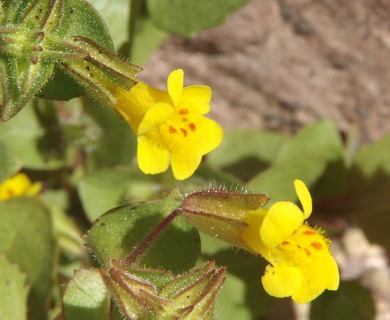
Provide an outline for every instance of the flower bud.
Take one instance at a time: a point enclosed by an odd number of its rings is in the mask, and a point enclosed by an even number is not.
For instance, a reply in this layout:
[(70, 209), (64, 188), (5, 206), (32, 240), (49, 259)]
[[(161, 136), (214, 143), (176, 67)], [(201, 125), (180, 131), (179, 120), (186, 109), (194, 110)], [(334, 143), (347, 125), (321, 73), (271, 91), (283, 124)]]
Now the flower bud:
[(176, 276), (169, 272), (161, 270), (140, 269), (125, 271), (116, 260), (110, 260), (110, 270), (100, 269), (103, 278), (109, 290), (118, 304), (120, 309), (127, 319), (207, 319), (212, 318), (215, 301), (215, 298), (225, 279), (225, 268), (216, 268), (214, 262), (209, 262), (198, 268), (194, 268), (182, 275)]
[(210, 190), (193, 193), (185, 197), (180, 208), (182, 210), (187, 221), (195, 227), (203, 232), (239, 247), (250, 250), (241, 240), (241, 235), (243, 231), (248, 225), (245, 221), (246, 216), (251, 212), (261, 209), (267, 203), (268, 199), (266, 195), (262, 194), (249, 194), (224, 190), (214, 190)]

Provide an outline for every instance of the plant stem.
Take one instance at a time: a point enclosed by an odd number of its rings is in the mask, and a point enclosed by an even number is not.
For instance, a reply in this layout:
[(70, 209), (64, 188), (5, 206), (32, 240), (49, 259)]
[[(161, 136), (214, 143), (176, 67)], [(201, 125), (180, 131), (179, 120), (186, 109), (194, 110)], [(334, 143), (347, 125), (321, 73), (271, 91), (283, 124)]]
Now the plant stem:
[(171, 213), (152, 231), (140, 244), (125, 260), (121, 262), (122, 267), (129, 267), (138, 261), (139, 259), (156, 239), (169, 225), (177, 216), (181, 214), (182, 211), (179, 208)]

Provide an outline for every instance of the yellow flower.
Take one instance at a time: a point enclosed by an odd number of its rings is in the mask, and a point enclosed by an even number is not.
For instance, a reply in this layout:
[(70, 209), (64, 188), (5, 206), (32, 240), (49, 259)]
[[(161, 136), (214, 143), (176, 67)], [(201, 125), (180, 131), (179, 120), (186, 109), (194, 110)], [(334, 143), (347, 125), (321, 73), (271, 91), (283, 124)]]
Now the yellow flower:
[(304, 183), (300, 180), (294, 180), (294, 186), (303, 208), (303, 211), (292, 202), (282, 201), (274, 203), (268, 210), (264, 208), (251, 212), (246, 219), (248, 226), (241, 235), (242, 242), (253, 251), (262, 255), (269, 263), (262, 278), (262, 284), (267, 293), (276, 297), (291, 297), (296, 303), (307, 303), (319, 296), (325, 289), (332, 290), (337, 290), (339, 283), (339, 274), (337, 265), (329, 250), (330, 241), (322, 235), (321, 231), (310, 227), (303, 222), (310, 216), (312, 209), (312, 202), (310, 194)]
[(33, 196), (38, 194), (41, 190), (42, 186), (40, 182), (31, 183), (28, 177), (23, 173), (19, 173), (4, 181), (0, 185), (0, 200), (7, 200), (15, 197), (26, 196)]
[(139, 168), (146, 174), (155, 174), (166, 171), (171, 163), (174, 176), (179, 180), (185, 179), (192, 175), (199, 165), (203, 156), (217, 147), (221, 142), (223, 135), (222, 128), (215, 122), (204, 117), (210, 110), (211, 90), (208, 86), (195, 86), (183, 87), (184, 71), (180, 69), (171, 72), (167, 80), (167, 92), (156, 89), (140, 82), (127, 91), (117, 87), (115, 94), (117, 101), (114, 107), (124, 118), (129, 124), (137, 135), (138, 143), (137, 155)]

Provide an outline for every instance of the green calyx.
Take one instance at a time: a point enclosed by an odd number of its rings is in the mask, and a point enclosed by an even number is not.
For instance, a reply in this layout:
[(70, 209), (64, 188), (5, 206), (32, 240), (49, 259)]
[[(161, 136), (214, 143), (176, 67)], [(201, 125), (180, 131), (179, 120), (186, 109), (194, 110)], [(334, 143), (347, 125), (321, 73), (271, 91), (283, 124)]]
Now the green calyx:
[[(1, 101), (0, 114), (2, 121), (7, 121), (21, 110), (29, 100), (38, 95), (44, 98), (60, 100), (67, 100), (82, 95), (85, 89), (105, 103), (109, 103), (111, 99), (105, 99), (109, 93), (106, 88), (117, 85), (127, 88), (131, 87), (135, 81), (134, 75), (139, 69), (125, 62), (114, 54), (112, 41), (105, 25), (98, 13), (85, 0), (48, 0), (42, 1), (32, 0), (22, 1), (3, 1), (0, 10), (0, 97)], [(86, 63), (91, 63), (91, 68), (81, 68)], [(91, 82), (91, 73), (92, 68), (96, 76)]]

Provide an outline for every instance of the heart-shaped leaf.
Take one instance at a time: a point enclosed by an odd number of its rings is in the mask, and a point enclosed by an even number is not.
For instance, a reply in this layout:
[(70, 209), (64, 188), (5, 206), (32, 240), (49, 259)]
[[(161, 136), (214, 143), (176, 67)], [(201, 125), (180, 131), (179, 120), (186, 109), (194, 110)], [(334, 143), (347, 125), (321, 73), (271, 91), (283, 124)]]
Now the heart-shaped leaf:
[[(107, 264), (110, 259), (122, 260), (131, 255), (140, 243), (169, 215), (176, 210), (179, 204), (177, 192), (174, 192), (167, 197), (161, 200), (150, 202), (132, 204), (117, 208), (110, 211), (97, 219), (86, 235), (86, 239), (94, 257), (95, 257), (103, 264)], [(200, 249), (199, 233), (194, 229), (185, 221), (183, 217), (179, 216), (158, 236), (143, 255), (139, 259), (138, 264), (153, 268), (162, 268), (178, 273), (185, 271), (192, 267), (195, 263), (199, 255)]]
[(44, 319), (46, 316), (46, 309), (51, 292), (52, 282), (51, 276), (54, 265), (54, 243), (52, 233), (52, 226), (49, 212), (39, 200), (30, 196), (29, 198), (16, 198), (6, 201), (0, 202), (0, 253), (3, 253), (11, 263), (15, 263), (19, 265), (21, 271), (27, 274), (27, 280), (31, 288), (29, 298), (29, 317), (32, 319)]
[(4, 255), (0, 255), (0, 319), (8, 319), (21, 320), (26, 319), (27, 313), (27, 296), (29, 289), (26, 283), (26, 274), (22, 273), (18, 267), (14, 264), (10, 263)]

